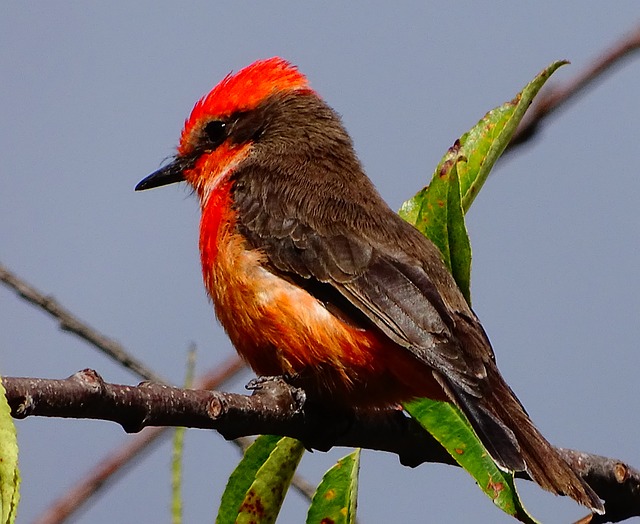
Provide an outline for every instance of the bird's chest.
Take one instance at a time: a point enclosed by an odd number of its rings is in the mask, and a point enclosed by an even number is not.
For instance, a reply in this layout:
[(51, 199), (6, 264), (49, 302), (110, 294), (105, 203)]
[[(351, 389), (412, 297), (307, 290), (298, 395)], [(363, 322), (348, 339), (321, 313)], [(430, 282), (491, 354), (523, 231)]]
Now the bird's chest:
[(228, 187), (219, 187), (209, 198), (202, 211), (200, 235), (201, 260), (205, 285), (214, 304), (217, 316), (237, 350), (259, 374), (278, 375), (284, 373), (295, 373), (312, 364), (308, 344), (313, 342), (304, 334), (309, 331), (309, 326), (321, 325), (332, 317), (322, 304), (304, 290), (271, 272), (264, 267), (265, 256), (257, 250), (250, 249), (246, 241), (237, 229), (237, 221)]
[(303, 387), (355, 405), (384, 405), (421, 395), (403, 385), (403, 381), (425, 384), (423, 373), (410, 353), (397, 347), (374, 330), (365, 330), (346, 323), (334, 315), (317, 299), (301, 287), (270, 271), (265, 264), (267, 255), (249, 247), (237, 228), (237, 220), (228, 188), (221, 187), (208, 200), (202, 211), (200, 242), (204, 283), (215, 307), (217, 316), (238, 352), (259, 375), (296, 375), (305, 379)]
[(257, 373), (265, 375), (298, 374), (310, 369), (327, 368), (342, 376), (348, 367), (357, 369), (370, 367), (372, 346), (379, 345), (373, 336), (345, 323), (328, 311), (321, 302), (305, 290), (269, 270), (265, 264), (267, 255), (251, 248), (236, 227), (237, 221), (228, 189), (222, 187), (211, 196), (203, 209), (200, 237), (200, 244), (204, 282), (215, 307), (217, 316), (238, 351)]
[(236, 214), (233, 208), (229, 184), (223, 184), (210, 195), (203, 207), (200, 228), (200, 250), (204, 283), (216, 309), (216, 314), (235, 344), (239, 336), (239, 330), (255, 330), (255, 326), (249, 326), (258, 321), (259, 314), (257, 310), (259, 290), (264, 284), (259, 277), (261, 262), (260, 254), (247, 249), (246, 243), (236, 228)]

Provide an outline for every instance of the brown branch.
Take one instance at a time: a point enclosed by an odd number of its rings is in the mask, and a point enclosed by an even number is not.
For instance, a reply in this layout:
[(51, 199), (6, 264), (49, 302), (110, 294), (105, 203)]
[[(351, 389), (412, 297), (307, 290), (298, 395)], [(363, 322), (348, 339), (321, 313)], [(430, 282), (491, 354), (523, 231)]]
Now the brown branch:
[[(84, 504), (109, 482), (113, 482), (126, 465), (141, 454), (150, 450), (151, 446), (163, 437), (168, 436), (169, 426), (144, 428), (137, 437), (110, 453), (97, 463), (88, 473), (43, 511), (41, 515), (34, 520), (34, 524), (59, 524), (65, 521), (82, 508)], [(223, 364), (199, 378), (194, 382), (194, 389), (211, 389), (216, 388), (228, 381), (240, 371), (245, 368), (245, 363), (235, 354), (226, 360)], [(308, 500), (312, 498), (315, 488), (299, 474), (295, 474), (292, 480), (292, 487)], [(243, 452), (254, 440), (247, 437), (241, 437), (233, 441)]]
[(0, 281), (15, 292), (22, 298), (44, 311), (58, 321), (61, 330), (72, 333), (76, 335), (135, 373), (142, 379), (157, 382), (165, 382), (162, 378), (151, 370), (143, 363), (131, 354), (118, 342), (105, 336), (82, 321), (65, 308), (55, 299), (42, 293), (6, 268), (0, 262)]
[(95, 495), (110, 482), (115, 481), (119, 472), (136, 457), (141, 456), (143, 452), (149, 452), (153, 444), (159, 442), (159, 438), (167, 434), (168, 427), (148, 427), (143, 430), (133, 439), (111, 453), (93, 465), (92, 469), (61, 496), (55, 500), (34, 520), (32, 524), (59, 524), (64, 522), (80, 509)]
[[(180, 426), (214, 429), (228, 439), (249, 435), (266, 434), (283, 435), (299, 439), (310, 449), (327, 450), (334, 446), (359, 447), (397, 454), (402, 464), (414, 467), (427, 461), (456, 465), (447, 452), (413, 420), (399, 410), (370, 413), (336, 413), (304, 402), (304, 394), (281, 380), (262, 381), (251, 396), (214, 391), (186, 390), (146, 382), (136, 387), (105, 383), (95, 371), (84, 370), (65, 380), (53, 380), (5, 377), (3, 380), (13, 415), (18, 418), (36, 415), (110, 420), (118, 423), (127, 431), (138, 431), (147, 426), (159, 425)], [(618, 522), (640, 514), (640, 471), (617, 460), (576, 451), (558, 448), (560, 452), (606, 503), (607, 514), (593, 522)]]
[[(67, 310), (53, 298), (44, 294), (0, 264), (0, 281), (15, 292), (22, 298), (49, 314), (58, 321), (61, 329), (75, 334), (88, 343), (131, 370), (141, 378), (158, 383), (164, 383), (163, 379), (126, 351), (122, 345), (100, 333)], [(60, 523), (66, 520), (128, 463), (143, 452), (165, 433), (167, 427), (156, 427), (145, 430), (138, 438), (108, 455), (102, 460), (83, 478), (48, 508), (43, 513), (36, 521), (40, 524), (49, 524)], [(218, 387), (244, 367), (244, 363), (235, 355), (229, 359), (219, 370), (215, 370), (200, 378), (195, 385), (199, 389), (212, 389)], [(311, 499), (314, 489), (304, 478), (295, 474), (291, 485), (304, 497)], [(240, 438), (233, 441), (242, 451), (251, 443), (249, 439)]]
[(618, 522), (640, 514), (640, 472), (626, 464), (616, 459), (595, 455), (588, 454), (580, 451), (558, 448), (564, 457), (587, 482), (606, 502), (606, 515), (594, 515), (590, 524), (596, 524), (608, 522)]
[[(103, 487), (121, 472), (126, 465), (146, 451), (161, 437), (165, 436), (170, 427), (150, 427), (144, 429), (137, 437), (110, 453), (94, 465), (92, 469), (61, 496), (46, 508), (39, 517), (34, 520), (34, 524), (59, 524), (69, 518)], [(211, 389), (219, 387), (244, 368), (244, 364), (238, 356), (234, 355), (228, 359), (220, 366), (196, 380), (194, 387), (201, 389)], [(301, 481), (302, 489), (306, 488), (306, 482)], [(236, 442), (242, 448), (245, 442)]]
[(565, 106), (592, 85), (615, 66), (619, 65), (622, 61), (640, 48), (640, 25), (594, 60), (581, 72), (565, 84), (559, 85), (550, 85), (544, 88), (537, 98), (514, 134), (510, 143), (505, 153), (511, 152), (521, 145), (529, 141), (538, 134), (545, 119), (554, 112)]

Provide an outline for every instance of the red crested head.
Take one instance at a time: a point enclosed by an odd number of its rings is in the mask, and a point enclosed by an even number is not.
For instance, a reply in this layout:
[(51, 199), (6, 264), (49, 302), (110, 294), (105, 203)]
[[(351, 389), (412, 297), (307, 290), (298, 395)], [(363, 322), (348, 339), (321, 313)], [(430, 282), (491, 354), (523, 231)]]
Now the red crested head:
[[(302, 151), (326, 151), (329, 156), (335, 155), (336, 148), (346, 145), (350, 151), (351, 143), (337, 116), (316, 94), (310, 87), (307, 79), (297, 68), (281, 58), (276, 57), (257, 61), (234, 74), (230, 74), (196, 103), (184, 126), (174, 160), (146, 178), (135, 187), (137, 191), (187, 180), (201, 198), (206, 197), (216, 185), (239, 166), (248, 156), (260, 151), (279, 150), (278, 154), (264, 156), (259, 158), (277, 160), (285, 147), (299, 157), (299, 161), (308, 161), (309, 155)], [(346, 151), (341, 157), (353, 156), (353, 152)]]
[(188, 154), (191, 149), (191, 139), (194, 129), (200, 123), (214, 118), (219, 119), (224, 119), (235, 113), (250, 111), (255, 108), (272, 94), (285, 91), (312, 91), (305, 76), (293, 65), (279, 57), (275, 57), (257, 61), (233, 74), (229, 74), (206, 95), (196, 103), (189, 117), (185, 122), (178, 150), (180, 155)]

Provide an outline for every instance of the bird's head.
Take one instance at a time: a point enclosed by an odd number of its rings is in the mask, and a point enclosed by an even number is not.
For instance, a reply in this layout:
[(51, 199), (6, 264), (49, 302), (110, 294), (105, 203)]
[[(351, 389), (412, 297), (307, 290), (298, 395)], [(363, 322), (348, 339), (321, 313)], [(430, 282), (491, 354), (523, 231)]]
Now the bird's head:
[(171, 162), (142, 180), (134, 189), (143, 190), (186, 180), (201, 197), (205, 194), (252, 153), (253, 149), (277, 118), (278, 108), (285, 100), (307, 95), (314, 99), (320, 100), (311, 89), (305, 76), (283, 59), (275, 57), (256, 62), (234, 74), (228, 75), (205, 96), (196, 103), (184, 126), (176, 155)]

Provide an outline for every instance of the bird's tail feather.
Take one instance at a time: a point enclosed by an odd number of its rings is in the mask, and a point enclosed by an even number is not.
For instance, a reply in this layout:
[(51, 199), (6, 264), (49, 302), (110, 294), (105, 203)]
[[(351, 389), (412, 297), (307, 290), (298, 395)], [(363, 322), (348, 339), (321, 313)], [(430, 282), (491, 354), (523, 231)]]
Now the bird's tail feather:
[(487, 397), (479, 398), (450, 384), (445, 388), (454, 401), (467, 417), (477, 435), (489, 453), (500, 467), (511, 472), (526, 471), (537, 484), (552, 493), (566, 495), (594, 511), (600, 514), (604, 513), (604, 506), (595, 492), (569, 465), (535, 427), (517, 398), (496, 369), (489, 369)]

